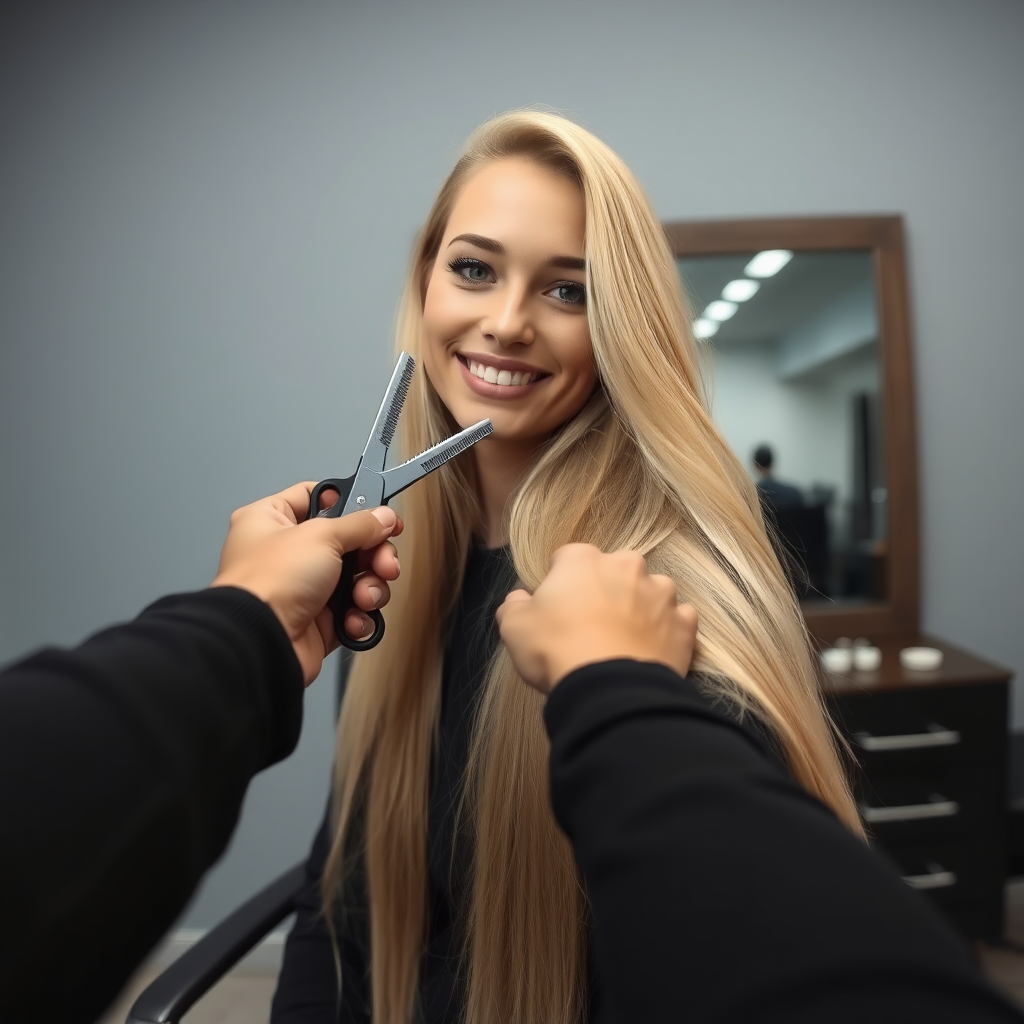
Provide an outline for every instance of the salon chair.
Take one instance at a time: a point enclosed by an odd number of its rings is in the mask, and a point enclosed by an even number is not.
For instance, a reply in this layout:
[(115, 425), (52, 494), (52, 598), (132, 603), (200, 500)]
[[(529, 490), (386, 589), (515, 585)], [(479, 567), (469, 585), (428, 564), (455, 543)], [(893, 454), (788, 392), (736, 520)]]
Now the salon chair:
[(256, 894), (206, 934), (163, 972), (140, 994), (129, 1011), (126, 1024), (177, 1024), (185, 1013), (272, 930), (294, 910), (296, 898), (304, 882), (306, 865), (302, 862), (294, 866)]

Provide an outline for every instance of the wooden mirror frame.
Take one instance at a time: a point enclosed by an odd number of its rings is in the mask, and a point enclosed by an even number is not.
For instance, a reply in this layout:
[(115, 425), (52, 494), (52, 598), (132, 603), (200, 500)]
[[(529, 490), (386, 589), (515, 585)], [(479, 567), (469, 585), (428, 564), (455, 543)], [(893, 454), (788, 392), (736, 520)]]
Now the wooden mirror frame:
[(888, 501), (889, 574), (886, 600), (860, 606), (804, 607), (804, 618), (812, 635), (827, 644), (841, 636), (878, 638), (918, 634), (920, 601), (918, 499), (914, 387), (904, 253), (903, 225), (901, 216), (866, 217), (826, 217), (670, 222), (663, 225), (674, 256), (679, 257), (749, 253), (770, 249), (801, 251), (859, 250), (872, 252), (880, 331), (879, 350), (881, 371), (885, 472)]

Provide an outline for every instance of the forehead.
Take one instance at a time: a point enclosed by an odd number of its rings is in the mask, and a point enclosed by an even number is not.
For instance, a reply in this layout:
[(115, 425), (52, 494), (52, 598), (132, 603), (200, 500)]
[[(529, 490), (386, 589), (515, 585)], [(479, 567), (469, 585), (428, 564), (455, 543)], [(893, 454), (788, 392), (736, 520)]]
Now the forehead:
[(508, 245), (530, 241), (538, 248), (548, 248), (560, 255), (584, 256), (585, 205), (581, 189), (575, 181), (547, 167), (526, 158), (506, 158), (487, 163), (472, 173), (457, 195), (445, 232), (446, 240), (465, 232), (484, 235)]

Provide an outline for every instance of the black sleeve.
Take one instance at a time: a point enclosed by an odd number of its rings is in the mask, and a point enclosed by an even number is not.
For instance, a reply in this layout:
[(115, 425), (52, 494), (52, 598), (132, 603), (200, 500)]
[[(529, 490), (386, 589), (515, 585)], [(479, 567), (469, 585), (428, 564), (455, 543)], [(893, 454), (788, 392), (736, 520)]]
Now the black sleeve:
[(711, 707), (692, 682), (661, 666), (627, 660), (585, 667), (565, 678), (548, 699), (544, 716), (551, 740), (551, 787), (555, 815), (572, 842), (592, 907), (600, 993), (616, 1022), (743, 1022), (747, 1024), (843, 1024), (857, 1022), (1021, 1022), (1024, 1018), (980, 977), (957, 935), (919, 895), (904, 884), (890, 865), (849, 833), (827, 809), (793, 782), (740, 726)]
[(100, 633), (73, 650), (44, 650), (0, 674), (0, 921), (0, 1021), (94, 1021), (185, 906), (203, 874), (225, 850), (252, 775), (293, 751), (301, 729), (303, 686), (301, 670), (288, 638), (268, 605), (235, 587), (163, 598), (132, 622)]

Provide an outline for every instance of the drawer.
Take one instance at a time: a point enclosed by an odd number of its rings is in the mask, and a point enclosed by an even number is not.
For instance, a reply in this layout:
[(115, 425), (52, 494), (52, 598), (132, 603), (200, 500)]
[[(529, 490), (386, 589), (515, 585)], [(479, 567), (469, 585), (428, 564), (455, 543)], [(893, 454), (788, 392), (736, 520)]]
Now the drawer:
[[(999, 935), (1003, 909), (1003, 882), (998, 865), (993, 864), (993, 852), (990, 848), (967, 841), (955, 841), (946, 843), (908, 844), (895, 849), (882, 848), (881, 852), (893, 863), (903, 879), (956, 921), (974, 920), (975, 924), (968, 930), (977, 934), (985, 932)], [(988, 925), (978, 928), (978, 921), (987, 921)]]
[(922, 841), (935, 837), (965, 835), (988, 838), (1005, 827), (1005, 778), (987, 766), (976, 767), (940, 766), (925, 771), (894, 773), (875, 772), (859, 779), (854, 789), (868, 833), (887, 844)]
[(919, 690), (902, 690), (831, 697), (830, 705), (837, 723), (850, 742), (853, 753), (866, 773), (874, 775), (876, 766), (883, 771), (906, 771), (974, 761), (996, 762), (1002, 772), (1006, 754), (1006, 687), (1001, 685), (935, 687)]

